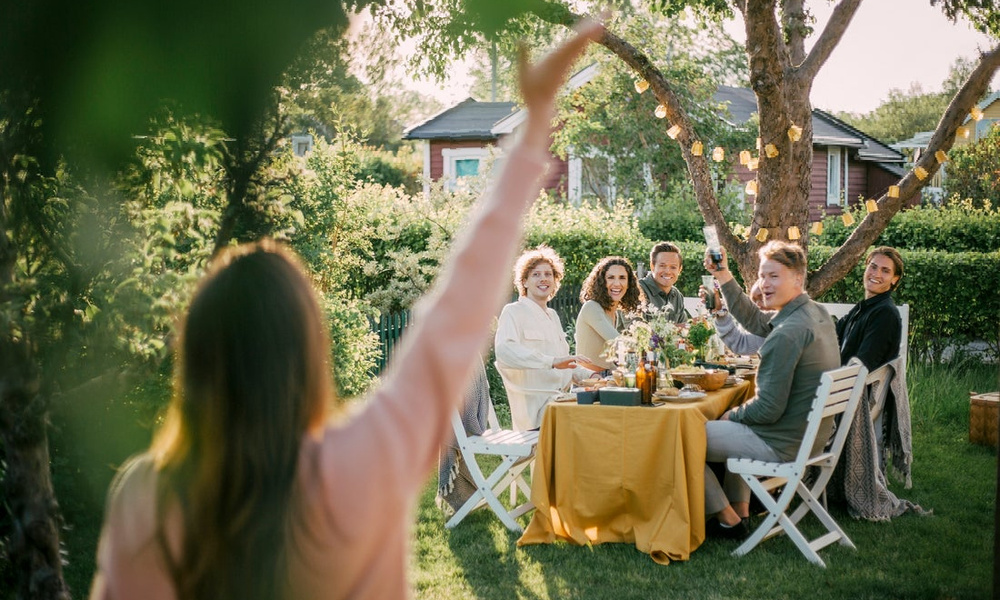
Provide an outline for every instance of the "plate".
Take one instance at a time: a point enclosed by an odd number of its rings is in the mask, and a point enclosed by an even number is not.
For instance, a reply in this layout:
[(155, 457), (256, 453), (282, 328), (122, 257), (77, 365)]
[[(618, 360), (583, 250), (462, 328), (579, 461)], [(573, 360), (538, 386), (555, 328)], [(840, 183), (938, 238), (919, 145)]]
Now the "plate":
[(577, 398), (575, 394), (561, 394), (552, 399), (553, 402), (576, 402)]
[(679, 395), (675, 397), (678, 400), (685, 400), (683, 401), (699, 399), (706, 397), (706, 393), (702, 392), (686, 392), (682, 391)]

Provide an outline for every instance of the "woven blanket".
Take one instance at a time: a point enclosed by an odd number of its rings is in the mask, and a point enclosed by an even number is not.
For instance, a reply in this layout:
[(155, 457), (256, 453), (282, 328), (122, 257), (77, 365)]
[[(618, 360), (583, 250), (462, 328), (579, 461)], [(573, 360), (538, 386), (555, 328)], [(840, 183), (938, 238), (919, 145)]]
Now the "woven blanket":
[(889, 489), (885, 469), (887, 460), (891, 460), (894, 474), (904, 480), (907, 490), (911, 487), (912, 442), (908, 396), (904, 379), (900, 376), (902, 365), (898, 359), (890, 363), (890, 393), (886, 397), (882, 420), (884, 433), (879, 441), (871, 416), (872, 406), (872, 388), (866, 389), (855, 415), (834, 479), (831, 483), (830, 500), (836, 501), (841, 492), (851, 515), (856, 518), (875, 521), (887, 521), (908, 511), (923, 515), (933, 513), (907, 500), (899, 498)]
[[(449, 516), (459, 509), (475, 491), (476, 487), (462, 458), (454, 434), (451, 440), (441, 448), (439, 459), (438, 489), (435, 503)], [(488, 417), (491, 400), (489, 385), (484, 365), (480, 360), (465, 393), (461, 416), (461, 420), (467, 435), (479, 435), (489, 428)]]

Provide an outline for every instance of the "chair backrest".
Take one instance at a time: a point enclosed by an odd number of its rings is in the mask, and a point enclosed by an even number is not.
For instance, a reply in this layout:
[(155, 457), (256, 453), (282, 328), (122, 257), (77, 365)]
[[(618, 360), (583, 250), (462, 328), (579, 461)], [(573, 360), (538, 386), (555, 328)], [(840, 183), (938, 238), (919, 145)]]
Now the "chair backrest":
[[(814, 453), (814, 448), (818, 446), (820, 451), (828, 453), (835, 459), (839, 456), (845, 442), (856, 410), (865, 386), (867, 370), (857, 359), (852, 359), (850, 363), (846, 366), (831, 370), (823, 374), (810, 412), (806, 431), (796, 459), (797, 464), (804, 465)], [(829, 444), (817, 444), (817, 436), (824, 421), (838, 415), (843, 415)]]
[[(903, 358), (902, 363), (905, 377), (905, 371), (908, 354), (909, 320), (909, 304), (903, 304), (897, 306), (898, 311), (901, 319), (901, 329), (900, 346), (898, 352), (898, 356)], [(836, 319), (843, 318), (856, 305), (844, 303), (819, 303), (827, 310), (830, 315)]]

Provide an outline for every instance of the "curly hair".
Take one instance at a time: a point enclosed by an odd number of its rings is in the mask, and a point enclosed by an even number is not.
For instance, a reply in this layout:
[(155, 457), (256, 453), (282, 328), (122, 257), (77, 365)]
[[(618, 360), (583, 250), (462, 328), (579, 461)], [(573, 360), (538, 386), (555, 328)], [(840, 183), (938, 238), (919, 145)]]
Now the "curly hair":
[(620, 308), (627, 312), (633, 312), (638, 309), (643, 300), (632, 264), (628, 259), (620, 256), (610, 256), (602, 259), (597, 263), (585, 280), (581, 289), (580, 298), (581, 304), (589, 300), (594, 300), (606, 310), (612, 306), (612, 301), (605, 282), (606, 273), (611, 266), (620, 265), (626, 269), (628, 281), (625, 294), (622, 299)]
[(532, 249), (525, 251), (516, 261), (513, 268), (513, 282), (520, 297), (527, 294), (525, 283), (531, 271), (540, 263), (547, 262), (553, 270), (554, 281), (549, 299), (555, 296), (559, 289), (561, 281), (564, 275), (564, 264), (560, 256), (550, 247), (544, 244)]

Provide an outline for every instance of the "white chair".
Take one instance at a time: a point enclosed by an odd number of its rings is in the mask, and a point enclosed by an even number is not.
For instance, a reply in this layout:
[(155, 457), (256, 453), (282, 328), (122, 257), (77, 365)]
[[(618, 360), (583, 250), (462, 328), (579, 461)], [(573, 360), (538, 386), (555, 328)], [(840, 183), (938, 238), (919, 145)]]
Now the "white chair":
[[(898, 352), (898, 356), (904, 358), (901, 362), (902, 366), (902, 376), (905, 380), (905, 373), (908, 356), (909, 314), (910, 307), (908, 304), (896, 305), (901, 319), (901, 331), (900, 346)], [(856, 305), (841, 303), (819, 303), (825, 308), (831, 316), (837, 319), (843, 318)]]
[[(826, 567), (817, 551), (836, 541), (853, 549), (854, 545), (818, 499), (833, 474), (865, 386), (866, 368), (854, 359), (849, 365), (824, 373), (810, 412), (806, 431), (794, 462), (776, 463), (749, 459), (731, 458), (727, 461), (728, 470), (742, 477), (769, 513), (755, 531), (734, 551), (734, 555), (744, 555), (764, 540), (784, 532), (808, 559), (815, 564)], [(825, 527), (827, 533), (809, 541), (796, 526), (809, 511), (813, 513)], [(829, 444), (819, 445), (817, 438), (824, 420), (832, 420), (837, 414), (842, 416)], [(810, 467), (819, 468), (819, 473), (813, 482), (807, 483), (804, 479)], [(790, 515), (785, 514), (797, 494), (802, 502)], [(770, 493), (781, 486), (785, 486), (775, 497)], [(819, 450), (813, 451), (815, 445)]]
[[(532, 464), (538, 440), (539, 431), (517, 431), (501, 429), (491, 402), (487, 419), (490, 427), (479, 436), (468, 436), (457, 410), (453, 412), (452, 423), (461, 459), (466, 465), (477, 489), (445, 524), (446, 528), (453, 528), (474, 510), (487, 505), (509, 530), (520, 533), (522, 529), (515, 519), (535, 508), (530, 499), (530, 488), (524, 478), (524, 471)], [(477, 459), (480, 455), (500, 457), (501, 463), (486, 477)], [(499, 500), (498, 494), (510, 485), (510, 503), (512, 508), (508, 510)], [(516, 504), (519, 491), (525, 496), (525, 503)]]

